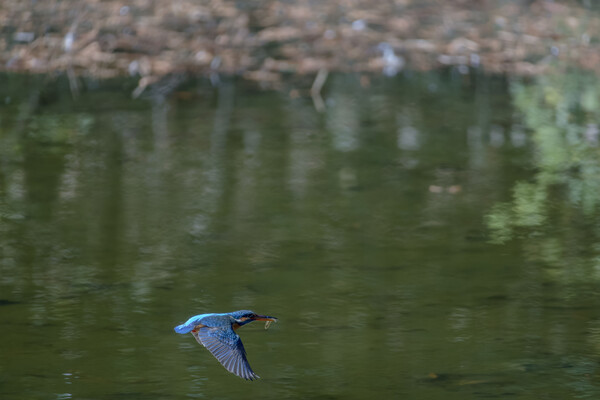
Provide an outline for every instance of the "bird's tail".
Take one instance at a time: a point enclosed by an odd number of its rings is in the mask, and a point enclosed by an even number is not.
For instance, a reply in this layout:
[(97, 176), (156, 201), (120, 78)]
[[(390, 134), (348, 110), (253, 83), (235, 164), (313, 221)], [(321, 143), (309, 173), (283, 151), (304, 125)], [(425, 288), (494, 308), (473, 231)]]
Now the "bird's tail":
[(193, 326), (192, 326), (189, 324), (183, 324), (179, 325), (174, 328), (175, 332), (182, 334), (188, 333), (193, 330)]

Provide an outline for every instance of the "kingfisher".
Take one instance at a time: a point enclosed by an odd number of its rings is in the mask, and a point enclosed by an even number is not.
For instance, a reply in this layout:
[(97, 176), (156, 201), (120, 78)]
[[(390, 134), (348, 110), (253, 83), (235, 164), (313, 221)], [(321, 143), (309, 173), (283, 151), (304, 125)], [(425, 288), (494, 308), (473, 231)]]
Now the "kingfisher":
[(263, 315), (259, 315), (249, 310), (241, 310), (228, 313), (209, 313), (197, 315), (190, 318), (184, 323), (175, 327), (175, 332), (182, 334), (191, 333), (198, 342), (210, 351), (215, 358), (230, 372), (247, 380), (252, 380), (260, 378), (252, 370), (246, 357), (246, 352), (239, 336), (235, 331), (241, 326), (254, 321), (266, 321), (265, 330), (273, 322), (277, 322), (277, 318)]

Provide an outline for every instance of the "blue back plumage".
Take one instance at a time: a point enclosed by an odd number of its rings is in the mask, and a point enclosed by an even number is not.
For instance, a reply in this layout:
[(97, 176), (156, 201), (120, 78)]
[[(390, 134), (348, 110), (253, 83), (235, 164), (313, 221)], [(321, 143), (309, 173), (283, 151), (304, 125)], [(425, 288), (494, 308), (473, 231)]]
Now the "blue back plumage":
[(191, 332), (192, 329), (193, 331), (194, 326), (190, 326), (185, 324), (180, 324), (182, 325), (179, 325), (174, 328), (175, 332), (182, 334), (185, 334)]
[(185, 334), (191, 332), (195, 326), (201, 324), (210, 327), (220, 327), (229, 325), (233, 322), (232, 317), (238, 319), (245, 315), (254, 313), (249, 310), (241, 310), (229, 313), (213, 313), (201, 314), (191, 317), (184, 323), (175, 327), (174, 329), (176, 333)]
[(192, 331), (196, 325), (200, 324), (207, 325), (200, 321), (208, 317), (213, 315), (215, 314), (199, 314), (201, 315), (197, 315), (190, 318), (184, 323), (175, 327), (174, 329), (176, 333), (184, 334), (188, 333)]

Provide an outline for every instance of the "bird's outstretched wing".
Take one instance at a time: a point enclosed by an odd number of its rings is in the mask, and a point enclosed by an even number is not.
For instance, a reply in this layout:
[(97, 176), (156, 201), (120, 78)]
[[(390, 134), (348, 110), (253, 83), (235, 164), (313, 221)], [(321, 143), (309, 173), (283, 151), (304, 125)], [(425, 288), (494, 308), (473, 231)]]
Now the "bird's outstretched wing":
[(195, 331), (191, 332), (199, 343), (206, 347), (221, 364), (230, 372), (247, 380), (252, 380), (260, 378), (252, 370), (246, 357), (246, 353), (240, 337), (234, 331), (231, 326), (227, 327), (203, 327)]

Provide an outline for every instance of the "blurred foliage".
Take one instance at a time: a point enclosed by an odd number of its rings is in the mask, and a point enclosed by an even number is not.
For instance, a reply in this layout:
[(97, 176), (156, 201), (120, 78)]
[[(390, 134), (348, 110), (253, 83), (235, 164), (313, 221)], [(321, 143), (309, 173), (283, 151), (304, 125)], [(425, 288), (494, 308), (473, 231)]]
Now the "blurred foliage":
[[(527, 237), (529, 253), (545, 263), (556, 267), (565, 265), (565, 258), (582, 251), (582, 241), (576, 239), (581, 235), (581, 226), (588, 227), (595, 238), (600, 237), (600, 226), (597, 219), (600, 208), (600, 157), (598, 120), (600, 116), (600, 84), (594, 76), (573, 72), (566, 74), (559, 74), (539, 77), (533, 82), (516, 81), (512, 85), (513, 100), (516, 107), (522, 115), (526, 127), (532, 131), (534, 147), (532, 165), (536, 172), (530, 182), (519, 181), (513, 186), (511, 201), (498, 203), (491, 209), (486, 219), (493, 243), (504, 243), (516, 237)], [(592, 245), (592, 252), (600, 251), (600, 247)], [(576, 262), (581, 263), (582, 259), (578, 258)]]

